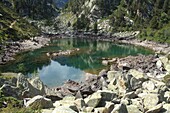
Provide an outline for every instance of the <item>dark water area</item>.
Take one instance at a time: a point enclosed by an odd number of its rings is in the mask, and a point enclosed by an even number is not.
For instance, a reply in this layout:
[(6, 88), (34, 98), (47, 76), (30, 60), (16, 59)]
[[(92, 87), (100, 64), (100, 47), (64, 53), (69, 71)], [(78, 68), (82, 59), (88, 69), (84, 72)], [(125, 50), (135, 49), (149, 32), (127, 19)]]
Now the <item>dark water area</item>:
[[(123, 57), (131, 55), (134, 56), (140, 54), (148, 55), (153, 53), (154, 52), (150, 50), (145, 48), (132, 45), (124, 44), (119, 44), (111, 42), (105, 42), (92, 40), (82, 39), (72, 38), (68, 38), (70, 39), (59, 39), (53, 40), (49, 46), (38, 49), (33, 51), (25, 52), (19, 54), (14, 58), (17, 60), (7, 63), (6, 65), (0, 66), (0, 72), (20, 72), (30, 77), (33, 76), (40, 76), (40, 78), (47, 86), (52, 87), (58, 86), (63, 84), (66, 80), (70, 79), (79, 82), (84, 80), (87, 73), (96, 74), (101, 70), (106, 67), (101, 64), (102, 60), (100, 59), (104, 58)], [(70, 55), (53, 57), (48, 57), (46, 53), (55, 53), (60, 51), (73, 50), (78, 48), (80, 50)]]

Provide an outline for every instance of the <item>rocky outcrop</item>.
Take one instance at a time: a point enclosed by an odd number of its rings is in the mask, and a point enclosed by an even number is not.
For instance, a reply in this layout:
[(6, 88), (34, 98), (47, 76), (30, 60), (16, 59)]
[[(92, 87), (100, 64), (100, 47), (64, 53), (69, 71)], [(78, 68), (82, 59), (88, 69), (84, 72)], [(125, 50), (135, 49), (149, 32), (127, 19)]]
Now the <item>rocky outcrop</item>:
[[(19, 73), (20, 74), (12, 73), (2, 73), (2, 76), (5, 76), (1, 78), (0, 79), (0, 83), (2, 86), (0, 87), (0, 91), (1, 89), (5, 97), (6, 96), (10, 96), (14, 97), (18, 99), (28, 98), (33, 97), (37, 95), (45, 95), (45, 87), (43, 83), (42, 83), (38, 77), (27, 80), (29, 79), (27, 78), (23, 75)], [(5, 77), (6, 76), (6, 79)]]

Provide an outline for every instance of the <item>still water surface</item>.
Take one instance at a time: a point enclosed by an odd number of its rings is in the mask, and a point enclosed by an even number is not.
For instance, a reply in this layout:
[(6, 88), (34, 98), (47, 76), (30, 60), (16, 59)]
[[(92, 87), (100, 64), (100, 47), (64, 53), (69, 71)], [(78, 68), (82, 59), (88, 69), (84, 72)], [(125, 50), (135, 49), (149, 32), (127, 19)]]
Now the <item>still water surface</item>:
[[(101, 64), (102, 60), (101, 61), (102, 58), (123, 57), (130, 55), (134, 56), (140, 54), (148, 55), (153, 53), (152, 51), (145, 48), (132, 45), (124, 44), (118, 44), (110, 42), (105, 42), (90, 40), (84, 39), (70, 38), (68, 39), (63, 39), (53, 40), (50, 45), (51, 46), (45, 47), (32, 51), (21, 53), (20, 54), (16, 56), (16, 60), (8, 63), (4, 66), (0, 66), (0, 71), (3, 72), (21, 72), (30, 77), (31, 76), (40, 76), (40, 78), (47, 86), (52, 87), (62, 85), (65, 81), (69, 79), (74, 80), (79, 82), (83, 80), (84, 80), (85, 76), (83, 76), (87, 73), (97, 74), (102, 68), (106, 68)], [(67, 56), (61, 56), (53, 58), (46, 55), (47, 52), (57, 52), (60, 50), (64, 51), (67, 50), (73, 50), (77, 48), (80, 50), (71, 55)]]

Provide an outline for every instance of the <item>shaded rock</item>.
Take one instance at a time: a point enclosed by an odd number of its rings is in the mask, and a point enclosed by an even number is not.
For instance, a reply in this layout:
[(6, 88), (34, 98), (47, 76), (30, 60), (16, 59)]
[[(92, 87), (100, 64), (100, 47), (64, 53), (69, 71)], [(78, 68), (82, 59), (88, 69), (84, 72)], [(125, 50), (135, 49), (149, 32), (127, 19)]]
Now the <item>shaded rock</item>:
[(54, 113), (77, 113), (77, 112), (66, 106), (60, 106), (56, 108), (51, 112)]
[(124, 95), (123, 99), (127, 98), (132, 99), (136, 97), (137, 97), (137, 96), (134, 91), (130, 92), (129, 92)]
[(161, 113), (170, 113), (170, 104), (165, 104), (164, 103), (163, 108), (161, 111)]
[(111, 113), (128, 113), (126, 105), (122, 104), (117, 104), (119, 105), (115, 105), (115, 107), (112, 111)]
[(159, 100), (158, 94), (148, 94), (144, 96), (144, 105), (146, 110), (147, 108), (147, 110), (152, 108), (156, 106), (158, 104)]
[(100, 106), (104, 106), (106, 102), (106, 101), (110, 101), (114, 99), (115, 97), (116, 99), (116, 94), (114, 92), (107, 90), (100, 90), (96, 92), (101, 94), (101, 99), (99, 105)]
[(4, 84), (1, 88), (0, 86), (0, 91), (2, 91), (5, 97), (6, 96), (11, 96), (16, 98), (20, 98), (20, 94), (21, 94), (20, 90), (16, 87), (6, 84)]
[(128, 113), (143, 113), (139, 110), (138, 106), (134, 105), (128, 105), (127, 108)]
[(106, 109), (107, 107), (108, 113), (112, 113), (111, 112), (114, 108), (114, 103), (110, 102), (106, 102), (105, 107)]
[(108, 109), (104, 107), (97, 107), (99, 108), (95, 108), (94, 111), (96, 113), (108, 113)]
[(40, 79), (39, 77), (36, 77), (29, 79), (29, 83), (36, 89), (39, 90), (40, 95), (41, 94), (45, 94), (45, 88), (43, 83)]
[(43, 84), (40, 80), (39, 78), (34, 79), (33, 77), (33, 80), (30, 80), (34, 86), (32, 86), (24, 75), (20, 74), (18, 74), (17, 81), (17, 87), (20, 88), (20, 89), (22, 92), (21, 96), (25, 98), (29, 97), (33, 97), (37, 95), (44, 95), (45, 93), (45, 89)]
[(31, 107), (33, 109), (38, 109), (42, 108), (40, 109), (45, 108), (52, 108), (53, 106), (53, 104), (51, 100), (39, 95), (38, 95), (34, 97), (27, 102), (26, 101), (26, 105), (24, 106), (29, 107)]
[(145, 112), (148, 113), (159, 113), (163, 106), (162, 104), (159, 104), (155, 106), (147, 111)]
[(134, 78), (136, 77), (132, 77), (130, 80), (130, 85), (133, 91), (134, 90), (135, 90), (142, 87), (142, 81), (139, 81), (141, 80)]
[(107, 75), (107, 70), (103, 69), (103, 70), (99, 72), (99, 76), (101, 76), (106, 77)]

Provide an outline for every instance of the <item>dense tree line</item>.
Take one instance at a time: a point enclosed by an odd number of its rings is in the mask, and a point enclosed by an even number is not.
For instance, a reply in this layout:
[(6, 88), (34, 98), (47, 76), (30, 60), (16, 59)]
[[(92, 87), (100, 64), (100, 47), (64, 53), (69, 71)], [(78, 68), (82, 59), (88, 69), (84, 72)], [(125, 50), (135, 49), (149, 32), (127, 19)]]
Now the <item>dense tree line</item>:
[(2, 0), (5, 4), (9, 6), (18, 13), (22, 16), (27, 16), (33, 19), (37, 19), (48, 18), (54, 16), (56, 14), (57, 8), (56, 9), (54, 2), (53, 4), (53, 0)]

